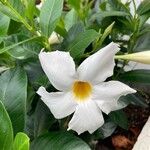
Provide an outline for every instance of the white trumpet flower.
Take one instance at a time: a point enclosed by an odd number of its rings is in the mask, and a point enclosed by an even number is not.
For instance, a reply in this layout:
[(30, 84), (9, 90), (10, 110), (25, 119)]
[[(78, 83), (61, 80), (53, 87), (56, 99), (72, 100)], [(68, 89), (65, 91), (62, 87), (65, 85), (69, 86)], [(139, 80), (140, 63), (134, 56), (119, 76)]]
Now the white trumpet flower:
[(86, 131), (89, 131), (89, 133), (92, 133), (104, 124), (104, 121), (102, 113), (103, 112), (107, 114), (115, 110), (125, 107), (118, 102), (119, 96), (126, 95), (130, 93), (135, 93), (136, 91), (123, 83), (116, 81), (103, 82), (109, 77), (113, 75), (113, 70), (115, 65), (114, 58), (115, 53), (119, 51), (119, 46), (113, 42), (108, 45), (86, 59), (85, 59), (77, 69), (75, 68), (75, 64), (72, 58), (68, 52), (57, 51), (53, 52), (40, 52), (39, 57), (42, 67), (44, 71), (49, 79), (51, 83), (56, 89), (61, 92), (54, 92), (48, 93), (44, 87), (40, 87), (37, 92), (41, 97), (43, 101), (48, 107), (56, 119), (60, 119), (66, 117), (74, 112), (73, 116), (68, 125), (68, 130), (72, 129), (73, 130), (80, 134)]

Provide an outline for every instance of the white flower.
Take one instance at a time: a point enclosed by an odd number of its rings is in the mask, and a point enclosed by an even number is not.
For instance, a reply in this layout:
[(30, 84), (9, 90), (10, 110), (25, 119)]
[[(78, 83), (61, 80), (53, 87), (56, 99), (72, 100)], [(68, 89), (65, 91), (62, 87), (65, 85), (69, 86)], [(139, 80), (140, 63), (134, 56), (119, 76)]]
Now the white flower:
[(114, 55), (119, 49), (118, 45), (112, 42), (108, 45), (86, 59), (85, 59), (77, 69), (75, 68), (75, 64), (72, 58), (68, 52), (54, 51), (56, 52), (42, 52), (38, 55), (43, 69), (52, 84), (55, 88), (62, 92), (54, 92), (48, 93), (44, 87), (40, 87), (37, 92), (41, 97), (44, 103), (48, 106), (55, 118), (60, 119), (66, 117), (74, 112), (73, 116), (68, 126), (69, 126), (68, 130), (73, 129), (79, 134), (89, 130), (89, 133), (92, 133), (104, 124), (104, 120), (103, 118), (102, 111), (107, 114), (112, 111), (125, 107), (118, 103), (119, 96), (130, 94), (128, 93), (135, 93), (136, 91), (128, 86), (118, 81), (114, 81), (104, 82), (107, 78), (113, 75), (113, 69), (115, 64), (114, 59)]

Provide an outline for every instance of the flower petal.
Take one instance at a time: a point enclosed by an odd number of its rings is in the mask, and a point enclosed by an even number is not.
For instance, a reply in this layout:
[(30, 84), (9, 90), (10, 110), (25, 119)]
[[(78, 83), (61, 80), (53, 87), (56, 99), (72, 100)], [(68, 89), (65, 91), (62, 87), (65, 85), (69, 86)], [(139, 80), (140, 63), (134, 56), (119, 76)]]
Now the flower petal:
[(75, 66), (74, 62), (72, 58), (68, 52), (54, 51), (56, 52), (43, 52), (41, 51), (39, 55), (39, 58), (43, 69), (45, 73), (48, 77), (53, 86), (57, 89), (61, 91), (64, 91), (69, 89), (73, 82), (75, 74)]
[(69, 126), (68, 130), (72, 129), (73, 130), (77, 132), (79, 134), (80, 134), (86, 131), (89, 131), (89, 133), (93, 133), (96, 130), (101, 126), (104, 124), (104, 120), (102, 114), (102, 113), (96, 105), (96, 103), (94, 101), (90, 100), (84, 103), (82, 103), (78, 105), (74, 114), (70, 122), (69, 121)]
[(112, 76), (113, 75), (113, 71), (115, 64), (114, 60), (114, 56), (119, 50), (119, 45), (112, 42), (110, 44), (100, 50), (83, 61), (77, 70), (79, 77), (80, 80), (89, 81), (91, 81), (93, 83), (98, 83), (103, 81), (108, 77)]
[(72, 96), (71, 92), (56, 92), (48, 93), (44, 87), (40, 87), (37, 92), (41, 97), (41, 98), (43, 101), (48, 107), (56, 119), (60, 119), (65, 117), (71, 114), (75, 111), (77, 104), (72, 98)]
[(122, 96), (124, 96), (131, 93), (135, 93), (136, 91), (123, 83), (122, 83), (118, 81), (110, 81), (108, 82), (104, 82), (98, 85), (95, 85), (93, 88), (93, 95), (92, 99), (95, 100), (98, 105), (102, 111), (106, 113), (107, 114), (112, 111), (114, 111), (122, 108), (125, 107), (124, 103), (118, 103), (118, 99)]

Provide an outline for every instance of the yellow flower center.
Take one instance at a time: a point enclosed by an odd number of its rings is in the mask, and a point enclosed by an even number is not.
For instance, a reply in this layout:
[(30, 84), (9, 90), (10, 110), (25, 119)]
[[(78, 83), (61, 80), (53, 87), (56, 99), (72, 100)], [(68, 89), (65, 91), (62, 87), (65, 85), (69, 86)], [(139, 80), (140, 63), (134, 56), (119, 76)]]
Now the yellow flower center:
[(81, 101), (79, 102), (87, 100), (87, 98), (91, 95), (92, 89), (92, 87), (90, 83), (81, 81), (75, 81), (73, 85), (73, 90), (72, 88), (73, 92), (73, 93), (75, 97), (77, 100), (77, 101)]

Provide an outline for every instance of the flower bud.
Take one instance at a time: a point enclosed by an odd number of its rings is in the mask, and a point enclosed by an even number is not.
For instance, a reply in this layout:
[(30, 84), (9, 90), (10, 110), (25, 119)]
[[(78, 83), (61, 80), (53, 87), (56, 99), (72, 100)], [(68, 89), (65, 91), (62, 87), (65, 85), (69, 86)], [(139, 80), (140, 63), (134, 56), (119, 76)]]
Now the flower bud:
[(49, 38), (48, 40), (50, 45), (53, 44), (59, 44), (61, 42), (60, 35), (55, 32), (53, 32)]
[(150, 64), (150, 51), (142, 51), (144, 52), (131, 53), (133, 54), (119, 55), (115, 56), (115, 59), (120, 59), (133, 61), (146, 64)]

